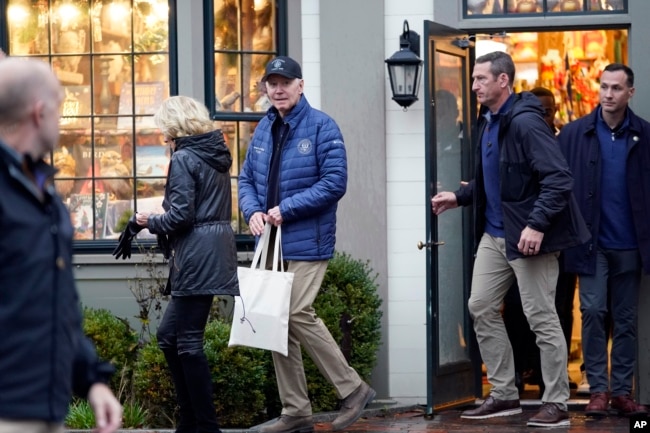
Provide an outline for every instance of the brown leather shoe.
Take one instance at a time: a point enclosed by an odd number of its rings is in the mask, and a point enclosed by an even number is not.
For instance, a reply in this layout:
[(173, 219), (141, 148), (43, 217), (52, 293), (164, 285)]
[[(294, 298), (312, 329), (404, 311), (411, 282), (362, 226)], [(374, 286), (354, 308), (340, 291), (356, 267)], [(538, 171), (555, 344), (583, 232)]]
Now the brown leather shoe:
[(259, 431), (262, 433), (312, 433), (314, 429), (312, 416), (297, 416), (281, 415), (276, 421), (268, 425), (263, 426)]
[(483, 419), (501, 416), (508, 416), (518, 414), (522, 412), (519, 399), (511, 400), (502, 400), (496, 399), (490, 395), (483, 403), (482, 405), (475, 409), (465, 411), (461, 413), (461, 418), (470, 419)]
[(643, 405), (638, 404), (634, 401), (630, 395), (624, 395), (620, 396), (612, 396), (610, 406), (612, 410), (617, 412), (618, 415), (627, 416), (646, 414), (648, 413), (648, 409)]
[(536, 415), (529, 419), (527, 423), (528, 426), (541, 427), (557, 427), (570, 425), (568, 411), (563, 409), (558, 405), (554, 403), (544, 403)]
[(333, 431), (338, 431), (344, 429), (358, 420), (367, 404), (371, 402), (376, 397), (376, 391), (363, 381), (359, 387), (343, 400), (338, 416), (332, 423)]
[(586, 415), (599, 417), (600, 416), (606, 416), (608, 413), (608, 408), (609, 398), (608, 393), (604, 392), (595, 392), (590, 395), (590, 400), (588, 404), (585, 408)]

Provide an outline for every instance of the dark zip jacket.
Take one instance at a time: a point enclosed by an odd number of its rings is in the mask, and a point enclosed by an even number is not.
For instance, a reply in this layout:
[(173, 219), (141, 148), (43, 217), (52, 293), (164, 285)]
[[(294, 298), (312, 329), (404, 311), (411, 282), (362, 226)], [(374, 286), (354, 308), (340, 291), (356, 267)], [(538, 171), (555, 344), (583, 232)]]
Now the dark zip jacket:
[(41, 160), (33, 164), (33, 169), (46, 178), (42, 199), (38, 195), (37, 187), (25, 172), (24, 157), (0, 142), (0, 333), (0, 419), (19, 420), (36, 420), (58, 423), (63, 423), (73, 391), (81, 396), (86, 396), (91, 384), (98, 382), (107, 383), (114, 368), (109, 364), (100, 362), (90, 341), (83, 335), (82, 316), (72, 268), (72, 249), (73, 229), (68, 212), (52, 186), (53, 168)]
[[(562, 130), (558, 138), (561, 148), (575, 176), (574, 190), (581, 210), (592, 236), (590, 241), (564, 252), (564, 265), (568, 271), (583, 274), (594, 274), (596, 267), (596, 253), (600, 223), (601, 183), (601, 159), (600, 144), (596, 130), (599, 107), (589, 114), (566, 125)], [(628, 107), (629, 126), (626, 167), (626, 179), (632, 212), (633, 223), (644, 272), (650, 275), (650, 225), (648, 221), (650, 214), (650, 123), (636, 115)]]
[[(545, 234), (540, 249), (541, 254), (555, 252), (586, 242), (589, 238), (589, 234), (572, 194), (573, 180), (567, 164), (560, 151), (556, 139), (543, 118), (543, 111), (536, 96), (527, 91), (515, 95), (511, 108), (500, 116), (499, 131), (499, 190), (502, 203), (507, 256), (508, 260), (527, 257), (519, 252), (517, 246), (522, 231), (527, 226)], [(459, 206), (473, 204), (475, 248), (482, 237), (485, 227), (486, 196), (483, 181), (483, 170), (480, 145), (487, 122), (484, 117), (487, 107), (482, 106), (479, 115), (477, 144), (475, 148), (475, 179), (455, 192)]]
[(230, 174), (232, 158), (220, 129), (209, 133), (175, 139), (176, 148), (171, 157), (163, 202), (164, 214), (153, 215), (148, 218), (149, 231), (154, 234), (163, 234), (169, 237), (171, 255), (169, 259), (171, 292), (172, 296), (207, 295), (239, 295), (237, 272), (237, 254), (234, 234), (231, 224), (233, 213)]

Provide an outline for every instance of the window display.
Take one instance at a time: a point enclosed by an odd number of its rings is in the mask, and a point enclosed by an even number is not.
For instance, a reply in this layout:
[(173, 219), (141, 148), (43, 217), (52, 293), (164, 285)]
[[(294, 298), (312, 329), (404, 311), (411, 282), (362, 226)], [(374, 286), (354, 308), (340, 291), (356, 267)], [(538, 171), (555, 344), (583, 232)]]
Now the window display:
[(233, 157), (233, 165), (231, 170), (233, 207), (232, 218), (233, 230), (238, 234), (248, 234), (248, 228), (238, 209), (238, 175), (256, 124), (251, 118), (261, 118), (271, 106), (261, 79), (267, 62), (278, 54), (277, 33), (278, 17), (286, 8), (286, 0), (213, 0), (214, 14), (214, 100), (213, 113), (219, 127), (223, 129), (224, 135)]
[(276, 33), (275, 0), (214, 0), (214, 23), (215, 101), (215, 111), (254, 112), (264, 112), (268, 107), (260, 80), (263, 75), (265, 65), (276, 53)]
[[(494, 51), (496, 45), (511, 55), (516, 64), (515, 91), (529, 90), (538, 86), (545, 87), (553, 92), (557, 103), (556, 124), (559, 127), (592, 111), (598, 103), (599, 81), (600, 74), (606, 65), (613, 62), (627, 63), (627, 30), (587, 30), (583, 31), (510, 33), (505, 35), (477, 35), (477, 56), (487, 51)], [(490, 46), (485, 51), (483, 45)]]
[(59, 171), (55, 179), (55, 186), (68, 206), (76, 230), (74, 239), (87, 240), (118, 237), (114, 225), (124, 211), (153, 203), (161, 203), (169, 154), (152, 120), (152, 115), (163, 100), (169, 96), (169, 67), (168, 28), (169, 6), (167, 0), (7, 0), (9, 55), (39, 58), (51, 64), (64, 89), (65, 94), (61, 109), (61, 136), (59, 146), (51, 157), (54, 165)]
[(466, 0), (465, 16), (487, 15), (522, 14), (563, 13), (582, 13), (586, 12), (593, 13), (619, 11), (623, 12), (627, 10), (625, 0)]

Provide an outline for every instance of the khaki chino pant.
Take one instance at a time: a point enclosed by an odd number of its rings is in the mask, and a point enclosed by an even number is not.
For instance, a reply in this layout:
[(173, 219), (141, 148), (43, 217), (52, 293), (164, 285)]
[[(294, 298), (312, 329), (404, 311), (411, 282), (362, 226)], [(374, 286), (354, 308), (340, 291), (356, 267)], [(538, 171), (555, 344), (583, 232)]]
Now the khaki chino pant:
[(283, 405), (282, 413), (291, 416), (305, 416), (312, 415), (311, 403), (308, 396), (307, 385), (301, 352), (302, 345), (321, 373), (335, 388), (339, 398), (344, 398), (351, 394), (361, 383), (361, 379), (355, 370), (349, 366), (338, 345), (321, 319), (317, 317), (312, 305), (318, 293), (329, 261), (288, 261), (287, 271), (294, 273), (291, 297), (289, 325), (288, 356), (272, 352), (280, 398)]
[(62, 424), (54, 423), (49, 423), (41, 421), (19, 421), (0, 419), (0, 433), (64, 433), (64, 428)]
[(504, 400), (519, 399), (518, 391), (515, 385), (515, 372), (512, 348), (504, 324), (501, 311), (504, 296), (516, 279), (518, 283), (523, 309), (529, 324), (536, 337), (536, 342), (540, 350), (542, 376), (546, 388), (541, 401), (556, 403), (565, 409), (570, 394), (567, 369), (567, 348), (555, 306), (555, 293), (559, 267), (556, 253), (544, 254), (509, 261), (506, 256), (505, 239), (484, 234), (480, 242), (474, 265), (470, 299), (468, 303), (469, 311), (472, 317), (481, 355), (486, 366), (488, 379), (492, 387), (490, 393), (494, 398)]

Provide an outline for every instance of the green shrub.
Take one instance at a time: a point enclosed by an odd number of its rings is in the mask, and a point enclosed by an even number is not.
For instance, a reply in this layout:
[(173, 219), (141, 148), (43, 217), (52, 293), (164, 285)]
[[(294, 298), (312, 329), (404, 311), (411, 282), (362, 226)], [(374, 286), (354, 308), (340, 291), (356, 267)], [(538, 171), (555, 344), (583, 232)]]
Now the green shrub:
[[(348, 361), (364, 380), (369, 381), (371, 373), (377, 362), (377, 352), (381, 337), (381, 322), (382, 313), (380, 309), (382, 301), (377, 292), (376, 275), (369, 266), (369, 262), (356, 260), (346, 253), (336, 252), (334, 257), (330, 260), (320, 291), (313, 305), (318, 315), (326, 325)], [(314, 412), (331, 411), (336, 409), (339, 401), (334, 389), (320, 373), (315, 365), (303, 350), (303, 356), (307, 378), (309, 394), (312, 402)]]
[(158, 347), (154, 337), (152, 340), (146, 343), (140, 350), (134, 366), (133, 383), (133, 389), (136, 400), (146, 402), (146, 407), (152, 427), (158, 427), (174, 425), (174, 416), (176, 409), (176, 404), (174, 388), (163, 353)]
[(206, 338), (205, 350), (211, 370), (212, 378), (216, 397), (215, 404), (221, 423), (227, 427), (247, 427), (265, 421), (265, 398), (264, 391), (267, 379), (264, 358), (270, 358), (270, 352), (261, 350), (242, 347), (228, 347), (231, 324), (219, 320), (215, 320), (208, 323), (205, 334)]
[[(149, 428), (167, 428), (173, 425), (177, 409), (174, 389), (165, 359), (148, 327), (152, 313), (158, 315), (162, 312), (157, 286), (160, 276), (156, 268), (147, 264), (153, 263), (148, 257), (144, 262), (146, 271), (155, 282), (141, 293), (130, 288), (140, 307), (141, 314), (138, 318), (145, 324), (139, 334), (131, 329), (126, 321), (112, 316), (108, 311), (85, 309), (84, 330), (95, 342), (100, 356), (113, 362), (118, 368), (117, 383), (112, 384), (117, 390), (126, 409), (128, 402), (144, 402), (142, 406), (135, 405), (134, 411), (146, 414), (132, 418), (148, 418)], [(215, 298), (213, 309), (216, 319), (210, 319), (206, 328), (205, 347), (215, 391), (215, 404), (221, 424), (225, 427), (248, 427), (278, 416), (281, 410), (271, 353), (267, 351), (240, 347), (227, 348), (230, 330), (231, 312), (229, 299)], [(380, 343), (381, 300), (377, 293), (376, 277), (368, 263), (353, 259), (347, 254), (337, 252), (329, 263), (320, 292), (314, 303), (314, 308), (340, 346), (345, 357), (364, 380), (369, 381), (372, 370), (376, 364), (378, 347)], [(309, 394), (314, 412), (331, 411), (336, 409), (339, 401), (333, 388), (320, 373), (307, 354), (303, 352)], [(134, 421), (133, 427), (139, 427), (138, 421)], [(74, 407), (71, 412), (82, 411)], [(130, 387), (123, 384), (128, 380)]]
[[(231, 325), (219, 320), (213, 320), (208, 323), (205, 334), (205, 351), (211, 370), (215, 398), (214, 402), (221, 425), (225, 427), (247, 427), (258, 423), (265, 419), (264, 411), (265, 407), (264, 391), (266, 384), (266, 371), (264, 367), (264, 357), (271, 355), (261, 350), (239, 347), (227, 348)], [(153, 340), (144, 346), (135, 367), (134, 382), (137, 400), (151, 402), (148, 408), (152, 420), (159, 426), (169, 425), (175, 417), (176, 409), (175, 391), (162, 353)]]
[(112, 377), (110, 385), (119, 395), (125, 392), (130, 395), (132, 367), (137, 356), (138, 346), (138, 337), (126, 320), (115, 317), (111, 312), (105, 309), (96, 309), (85, 307), (83, 311), (83, 326), (84, 332), (94, 343), (99, 357), (112, 363), (116, 367), (116, 372)]

